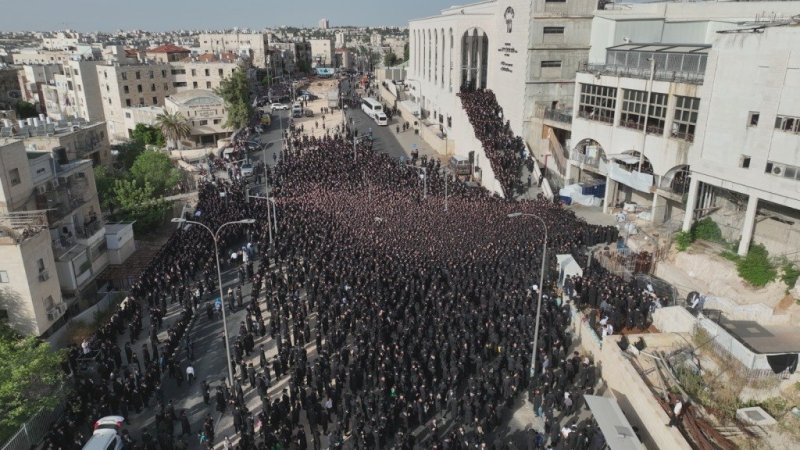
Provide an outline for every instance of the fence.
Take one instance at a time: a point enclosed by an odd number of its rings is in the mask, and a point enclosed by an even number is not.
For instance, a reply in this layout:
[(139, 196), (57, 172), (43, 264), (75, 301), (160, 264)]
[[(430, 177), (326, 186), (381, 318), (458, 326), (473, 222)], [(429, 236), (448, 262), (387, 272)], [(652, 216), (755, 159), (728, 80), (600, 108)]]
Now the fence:
[[(21, 427), (13, 436), (0, 447), (0, 450), (29, 450), (41, 442), (45, 437), (55, 421), (62, 415), (66, 404), (62, 401), (52, 410), (43, 409), (36, 413), (26, 422)], [(63, 388), (58, 392), (63, 394)]]
[(592, 258), (595, 260), (609, 272), (622, 278), (626, 281), (632, 281), (635, 274), (652, 274), (655, 266), (652, 252), (632, 252), (629, 248), (625, 247), (607, 250), (603, 247), (595, 251)]

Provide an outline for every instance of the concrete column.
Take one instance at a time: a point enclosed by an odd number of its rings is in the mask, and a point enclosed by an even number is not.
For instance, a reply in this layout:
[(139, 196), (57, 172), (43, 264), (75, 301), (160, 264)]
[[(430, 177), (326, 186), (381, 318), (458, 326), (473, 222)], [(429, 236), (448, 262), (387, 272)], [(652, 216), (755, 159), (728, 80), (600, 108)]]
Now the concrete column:
[(604, 199), (603, 210), (603, 214), (608, 214), (610, 210), (610, 203), (613, 202), (614, 197), (614, 193), (617, 186), (617, 182), (613, 180), (606, 176), (606, 186)]
[(567, 165), (565, 171), (565, 181), (570, 182), (568, 181), (572, 179), (572, 175), (574, 168), (573, 163), (572, 165), (568, 159), (567, 161)]
[(469, 83), (472, 79), (473, 51), (472, 47), (473, 43), (473, 37), (468, 34), (466, 38), (467, 54), (466, 75), (466, 79), (461, 81), (464, 83)]
[(662, 205), (661, 204), (663, 201), (657, 193), (654, 193), (652, 202), (650, 220), (651, 224), (656, 222), (656, 216), (658, 215), (663, 217)]
[(745, 219), (743, 225), (741, 238), (738, 250), (738, 254), (741, 256), (745, 256), (748, 252), (751, 242), (755, 224), (756, 213), (759, 199), (754, 195), (751, 194), (749, 197), (745, 215)]
[(685, 213), (683, 222), (682, 231), (689, 232), (693, 224), (695, 209), (697, 202), (700, 181), (695, 177), (691, 177), (687, 200), (685, 207)]

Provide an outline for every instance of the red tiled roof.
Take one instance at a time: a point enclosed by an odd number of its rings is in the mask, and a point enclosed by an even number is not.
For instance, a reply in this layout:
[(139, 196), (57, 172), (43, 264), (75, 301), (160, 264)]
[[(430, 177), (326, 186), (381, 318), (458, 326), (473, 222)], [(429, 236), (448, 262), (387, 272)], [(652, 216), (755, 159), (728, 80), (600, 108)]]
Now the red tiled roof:
[(164, 53), (168, 54), (175, 53), (190, 53), (192, 52), (188, 49), (171, 44), (166, 44), (147, 50), (147, 53)]

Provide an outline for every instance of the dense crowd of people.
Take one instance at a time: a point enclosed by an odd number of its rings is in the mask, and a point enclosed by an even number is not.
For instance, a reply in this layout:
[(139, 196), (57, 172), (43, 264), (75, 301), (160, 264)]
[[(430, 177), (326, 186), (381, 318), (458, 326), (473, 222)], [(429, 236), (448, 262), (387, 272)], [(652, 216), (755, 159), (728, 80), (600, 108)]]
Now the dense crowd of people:
[(522, 180), (522, 172), (523, 166), (526, 162), (526, 149), (525, 144), (521, 137), (515, 136), (508, 121), (504, 121), (503, 110), (497, 101), (495, 94), (489, 89), (476, 90), (464, 88), (458, 95), (461, 99), (463, 109), (466, 113), (473, 128), (477, 139), (481, 142), (486, 155), (496, 176), (502, 187), (506, 197), (513, 198), (520, 193), (524, 192)]
[[(445, 175), (437, 160), (413, 158), (408, 165), (374, 152), (366, 141), (353, 150), (351, 135), (337, 128), (323, 138), (308, 137), (295, 130), (269, 179), (278, 210), (278, 238), (270, 246), (268, 201), (245, 199), (246, 179), (213, 179), (202, 186), (193, 218), (214, 230), (225, 222), (254, 217), (256, 224), (226, 227), (220, 234), (220, 250), (227, 269), (235, 269), (237, 283), (222, 300), (233, 310), (247, 310), (230, 347), (236, 372), (233, 382), (210, 383), (206, 376), (196, 385), (208, 407), (202, 427), (191, 430), (186, 413), (165, 399), (163, 384), (168, 377), (179, 384), (190, 371), (195, 346), (188, 331), (195, 321), (217, 321), (215, 254), (207, 232), (196, 225), (177, 231), (147, 268), (120, 309), (82, 348), (75, 346), (69, 359), (76, 386), (65, 415), (49, 435), (46, 448), (78, 449), (85, 438), (77, 430), (104, 415), (152, 410), (156, 421), (137, 438), (123, 435), (133, 449), (187, 449), (189, 434), (206, 449), (218, 443), (243, 449), (310, 448), (433, 448), (437, 449), (510, 448), (497, 431), (516, 398), (526, 394), (544, 423), (544, 432), (531, 434), (528, 448), (600, 449), (604, 438), (592, 421), (578, 421), (584, 393), (592, 393), (600, 374), (591, 358), (572, 352), (570, 301), (600, 312), (589, 316), (600, 333), (646, 324), (655, 298), (594, 265), (580, 277), (567, 278), (562, 291), (556, 284), (556, 254), (570, 253), (585, 267), (587, 246), (617, 241), (617, 228), (590, 225), (565, 209), (542, 198), (524, 203), (500, 199), (450, 178), (445, 212)], [(519, 179), (520, 142), (510, 134), (490, 91), (473, 91), (460, 94), (507, 193)], [(535, 214), (549, 224), (545, 285), (537, 285), (545, 233), (538, 221), (507, 217), (517, 211)], [(535, 301), (540, 289), (544, 295), (538, 347), (533, 349)], [(235, 435), (220, 435), (211, 413), (231, 414)], [(167, 309), (177, 311), (164, 340), (158, 338)], [(145, 329), (150, 341), (141, 351), (131, 347)], [(98, 377), (82, 376), (81, 366), (89, 359)], [(261, 399), (257, 407), (246, 400), (252, 391)], [(530, 377), (531, 357), (536, 357), (536, 372)], [(253, 285), (249, 295), (242, 294), (245, 283)]]

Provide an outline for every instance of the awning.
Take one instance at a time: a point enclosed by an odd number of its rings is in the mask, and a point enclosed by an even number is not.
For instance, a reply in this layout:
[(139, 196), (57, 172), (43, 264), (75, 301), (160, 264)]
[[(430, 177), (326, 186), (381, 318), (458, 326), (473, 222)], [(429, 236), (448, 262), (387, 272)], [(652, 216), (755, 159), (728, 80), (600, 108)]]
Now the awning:
[(634, 155), (626, 154), (619, 154), (617, 155), (609, 155), (610, 158), (626, 164), (639, 164), (639, 157)]
[(645, 450), (644, 445), (640, 442), (627, 419), (614, 399), (591, 395), (583, 395), (608, 445), (611, 450)]

